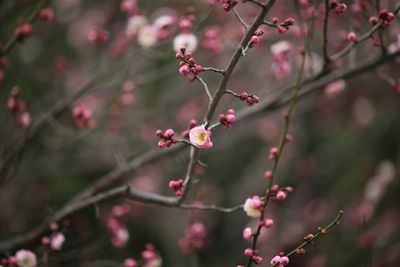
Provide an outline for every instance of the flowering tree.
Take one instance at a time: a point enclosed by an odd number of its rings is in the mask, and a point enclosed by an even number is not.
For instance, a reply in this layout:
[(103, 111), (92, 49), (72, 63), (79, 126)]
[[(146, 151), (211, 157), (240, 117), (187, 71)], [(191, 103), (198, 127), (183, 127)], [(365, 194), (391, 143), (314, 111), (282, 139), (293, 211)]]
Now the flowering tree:
[[(0, 19), (5, 26), (0, 41), (0, 77), (4, 108), (1, 131), (2, 140), (0, 165), (1, 203), (0, 267), (67, 266), (202, 266), (345, 266), (349, 265), (390, 266), (400, 262), (397, 228), (400, 224), (395, 195), (391, 192), (400, 184), (394, 181), (400, 157), (398, 117), (400, 85), (398, 59), (400, 55), (399, 4), (396, 0), (356, 0), (352, 1), (318, 0), (279, 1), (273, 0), (156, 1), (90, 1), (62, 0), (14, 1), (1, 2)], [(330, 232), (324, 241), (316, 240)], [(332, 231), (341, 222), (344, 227)]]

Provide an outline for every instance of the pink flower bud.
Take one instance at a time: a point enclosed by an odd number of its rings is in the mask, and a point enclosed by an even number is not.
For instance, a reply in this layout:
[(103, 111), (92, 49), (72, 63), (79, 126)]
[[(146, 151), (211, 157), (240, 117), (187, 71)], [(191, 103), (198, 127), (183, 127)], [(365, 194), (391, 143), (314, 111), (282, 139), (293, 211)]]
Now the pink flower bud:
[(287, 194), (283, 191), (278, 191), (278, 193), (276, 195), (276, 199), (280, 201), (282, 201), (286, 199)]
[(264, 222), (264, 227), (267, 228), (271, 228), (273, 226), (274, 222), (272, 219), (265, 219)]
[(244, 255), (250, 257), (254, 255), (254, 251), (250, 248), (246, 248), (244, 251)]
[(182, 65), (179, 69), (179, 74), (183, 76), (187, 75), (190, 71), (190, 69), (188, 65), (186, 64)]
[(250, 227), (248, 227), (244, 229), (243, 232), (243, 238), (246, 239), (250, 239), (252, 236), (253, 235), (252, 230)]
[(357, 34), (353, 32), (349, 32), (347, 36), (347, 40), (351, 42), (353, 42), (357, 41)]
[(49, 8), (45, 8), (40, 11), (38, 15), (38, 19), (42, 20), (43, 21), (49, 22), (53, 20), (54, 18), (54, 13), (53, 9)]

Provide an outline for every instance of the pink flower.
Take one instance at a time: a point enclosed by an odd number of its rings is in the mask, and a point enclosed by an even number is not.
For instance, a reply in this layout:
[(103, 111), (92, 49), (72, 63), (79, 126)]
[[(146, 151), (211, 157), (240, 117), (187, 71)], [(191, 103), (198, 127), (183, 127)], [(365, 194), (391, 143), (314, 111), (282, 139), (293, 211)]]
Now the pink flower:
[(244, 229), (243, 232), (243, 238), (245, 239), (249, 239), (251, 238), (253, 233), (252, 234), (252, 229), (249, 227), (248, 227)]
[(289, 261), (289, 258), (286, 256), (280, 256), (279, 255), (275, 256), (271, 261), (271, 264), (274, 265), (278, 265), (278, 267), (282, 267), (288, 265)]
[(127, 267), (137, 267), (137, 262), (133, 259), (131, 258), (129, 258), (124, 261), (124, 266)]
[(21, 267), (33, 267), (37, 266), (37, 261), (36, 256), (33, 252), (29, 250), (21, 249), (16, 252), (15, 257), (17, 265)]
[(213, 147), (213, 144), (211, 140), (211, 135), (212, 135), (211, 131), (206, 130), (204, 126), (205, 125), (200, 125), (191, 129), (189, 133), (189, 137), (191, 144), (201, 149), (208, 149)]
[(276, 199), (280, 201), (282, 201), (286, 199), (287, 194), (283, 191), (278, 191), (278, 193), (276, 195)]
[(346, 86), (346, 82), (342, 79), (332, 82), (326, 86), (324, 90), (324, 94), (328, 97), (334, 97), (336, 96), (345, 90)]
[(50, 241), (50, 245), (51, 249), (56, 250), (61, 250), (62, 246), (65, 241), (65, 235), (60, 232), (53, 235)]

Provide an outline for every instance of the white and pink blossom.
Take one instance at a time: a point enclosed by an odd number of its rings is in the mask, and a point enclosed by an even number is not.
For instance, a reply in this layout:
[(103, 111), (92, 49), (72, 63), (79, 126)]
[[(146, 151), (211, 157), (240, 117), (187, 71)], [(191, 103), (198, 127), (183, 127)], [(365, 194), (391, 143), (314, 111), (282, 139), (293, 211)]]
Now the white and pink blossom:
[(204, 149), (208, 149), (213, 147), (213, 144), (211, 140), (211, 135), (212, 135), (211, 131), (207, 130), (204, 125), (200, 125), (191, 129), (189, 133), (189, 137), (191, 144), (199, 148)]

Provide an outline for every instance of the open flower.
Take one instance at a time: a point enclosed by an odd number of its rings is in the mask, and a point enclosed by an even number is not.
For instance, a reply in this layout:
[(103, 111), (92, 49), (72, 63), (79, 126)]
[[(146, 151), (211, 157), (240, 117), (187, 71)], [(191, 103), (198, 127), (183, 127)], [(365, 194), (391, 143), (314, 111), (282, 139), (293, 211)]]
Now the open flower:
[(261, 216), (263, 205), (263, 203), (259, 196), (254, 196), (251, 198), (247, 198), (244, 204), (243, 208), (245, 212), (249, 217), (258, 218)]
[(37, 266), (37, 261), (36, 256), (32, 251), (28, 250), (20, 249), (22, 250), (18, 250), (15, 255), (16, 262), (19, 267), (33, 267)]
[(142, 46), (148, 48), (152, 47), (156, 45), (158, 41), (158, 30), (155, 26), (147, 25), (141, 28), (138, 35), (138, 43)]
[(137, 15), (129, 18), (125, 31), (126, 36), (129, 38), (131, 38), (137, 36), (139, 32), (143, 27), (147, 25), (147, 19), (145, 16)]
[(174, 38), (173, 43), (174, 50), (177, 52), (179, 52), (182, 47), (186, 48), (186, 51), (189, 52), (194, 52), (196, 49), (198, 44), (198, 40), (196, 36), (194, 34), (190, 33), (181, 33)]
[(206, 130), (204, 126), (205, 125), (203, 125), (192, 128), (189, 133), (189, 137), (191, 144), (199, 148), (203, 149), (207, 149), (212, 148), (213, 144), (211, 141), (211, 135), (212, 135), (211, 131)]

